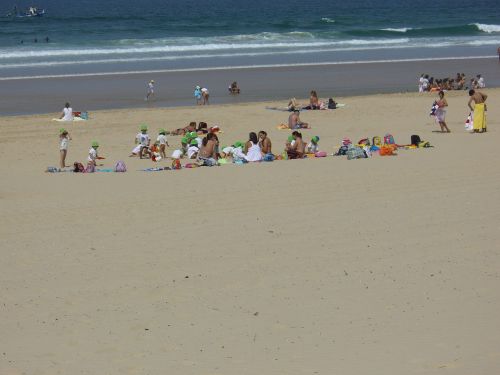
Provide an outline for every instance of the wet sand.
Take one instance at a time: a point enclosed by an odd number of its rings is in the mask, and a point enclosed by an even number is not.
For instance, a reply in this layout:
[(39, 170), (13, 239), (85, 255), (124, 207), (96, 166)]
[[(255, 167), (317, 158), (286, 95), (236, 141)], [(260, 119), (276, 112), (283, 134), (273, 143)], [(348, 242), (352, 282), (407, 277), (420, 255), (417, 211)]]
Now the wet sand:
[[(44, 113), (60, 111), (67, 101), (71, 102), (75, 110), (90, 111), (101, 109), (150, 107), (155, 108), (192, 105), (195, 101), (192, 95), (194, 86), (198, 84), (208, 87), (211, 92), (211, 104), (230, 104), (271, 100), (284, 100), (291, 97), (305, 97), (314, 88), (323, 97), (337, 97), (341, 96), (412, 91), (417, 91), (417, 79), (423, 72), (438, 77), (455, 76), (457, 72), (462, 72), (471, 77), (479, 73), (485, 77), (488, 87), (500, 87), (500, 65), (497, 58), (483, 59), (428, 61), (415, 61), (386, 63), (346, 64), (332, 65), (239, 69), (132, 74), (0, 81), (0, 115), (10, 115)], [(151, 78), (156, 80), (156, 100), (152, 103), (145, 103), (146, 84)], [(235, 97), (228, 94), (227, 87), (232, 80), (237, 80), (242, 88), (242, 95)], [(117, 71), (122, 70), (117, 66)]]

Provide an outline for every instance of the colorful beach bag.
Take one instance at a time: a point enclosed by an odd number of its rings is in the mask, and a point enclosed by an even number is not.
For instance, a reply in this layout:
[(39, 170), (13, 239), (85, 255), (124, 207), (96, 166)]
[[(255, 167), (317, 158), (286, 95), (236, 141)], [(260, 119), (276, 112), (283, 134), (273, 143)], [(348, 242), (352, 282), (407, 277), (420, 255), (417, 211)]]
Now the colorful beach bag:
[(384, 144), (387, 145), (394, 145), (395, 143), (394, 137), (391, 134), (387, 133), (384, 137)]
[(421, 140), (419, 136), (417, 135), (412, 135), (411, 138), (411, 145), (415, 145), (418, 146), (420, 144)]
[(74, 170), (72, 170), (76, 173), (83, 173), (85, 172), (85, 168), (83, 164), (79, 162), (74, 162)]
[(126, 172), (126, 166), (124, 162), (123, 161), (119, 161), (115, 164), (114, 171), (117, 172)]

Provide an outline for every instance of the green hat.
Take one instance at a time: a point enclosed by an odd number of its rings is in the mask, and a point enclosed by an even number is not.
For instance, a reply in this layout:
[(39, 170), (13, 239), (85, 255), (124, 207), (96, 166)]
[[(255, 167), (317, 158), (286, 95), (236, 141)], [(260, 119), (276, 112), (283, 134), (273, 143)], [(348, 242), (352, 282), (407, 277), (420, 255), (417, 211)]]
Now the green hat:
[(60, 134), (67, 133), (66, 129), (62, 128), (59, 129)]
[(92, 141), (91, 147), (92, 146), (94, 148), (99, 147), (99, 143), (96, 141)]
[(197, 138), (197, 136), (198, 136), (196, 132), (192, 131), (194, 132), (190, 132), (189, 135), (190, 138)]
[(188, 142), (188, 138), (186, 137), (182, 137), (181, 139), (181, 143), (183, 144), (187, 144)]
[(193, 145), (194, 145), (198, 146), (198, 142), (194, 139), (192, 140), (191, 140), (190, 144)]
[(148, 130), (148, 126), (145, 124), (141, 124), (140, 126), (140, 130), (142, 131), (146, 131)]
[(319, 142), (320, 139), (319, 136), (313, 136), (311, 140), (313, 140), (311, 141), (315, 143)]
[(238, 141), (234, 143), (234, 147), (238, 148), (239, 147), (243, 147), (243, 142), (239, 141)]
[(162, 128), (160, 129), (159, 130), (159, 134), (161, 134), (165, 135), (166, 131), (166, 130)]
[(295, 139), (294, 138), (291, 134), (290, 136), (288, 136), (287, 140), (289, 141), (287, 142), (291, 142)]

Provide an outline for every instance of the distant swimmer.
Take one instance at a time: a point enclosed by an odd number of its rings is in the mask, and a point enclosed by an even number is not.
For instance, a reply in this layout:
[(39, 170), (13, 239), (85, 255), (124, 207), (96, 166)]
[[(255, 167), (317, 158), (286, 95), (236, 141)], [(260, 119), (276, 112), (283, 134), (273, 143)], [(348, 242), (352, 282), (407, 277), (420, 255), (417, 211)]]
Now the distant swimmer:
[(38, 39), (36, 37), (34, 40), (34, 43), (37, 43), (38, 41)]
[(49, 40), (50, 42), (48, 35), (45, 39), (45, 42), (48, 43), (49, 43)]
[(145, 98), (145, 101), (149, 101), (150, 98), (154, 97), (154, 85), (155, 81), (154, 80), (150, 80), (150, 82), (148, 84), (148, 89), (147, 94)]

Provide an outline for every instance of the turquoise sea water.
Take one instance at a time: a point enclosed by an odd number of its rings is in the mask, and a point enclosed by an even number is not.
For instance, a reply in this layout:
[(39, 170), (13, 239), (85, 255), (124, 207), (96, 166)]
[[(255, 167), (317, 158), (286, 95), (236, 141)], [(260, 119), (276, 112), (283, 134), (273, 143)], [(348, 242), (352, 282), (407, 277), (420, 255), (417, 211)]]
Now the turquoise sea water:
[(45, 16), (37, 18), (0, 17), (0, 77), (141, 70), (244, 66), (271, 64), (291, 65), (301, 63), (378, 60), (393, 60), (409, 58), (427, 59), (448, 56), (462, 57), (495, 54), (500, 42), (500, 7), (495, 0), (479, 0), (474, 3), (462, 0), (422, 1), (393, 0), (381, 1), (340, 1), (306, 2), (293, 0), (251, 1), (210, 0), (204, 1), (132, 0), (39, 0), (36, 4), (32, 2), (3, 0), (0, 5), (0, 15), (6, 15), (16, 4), (19, 10), (33, 4), (46, 10)]

